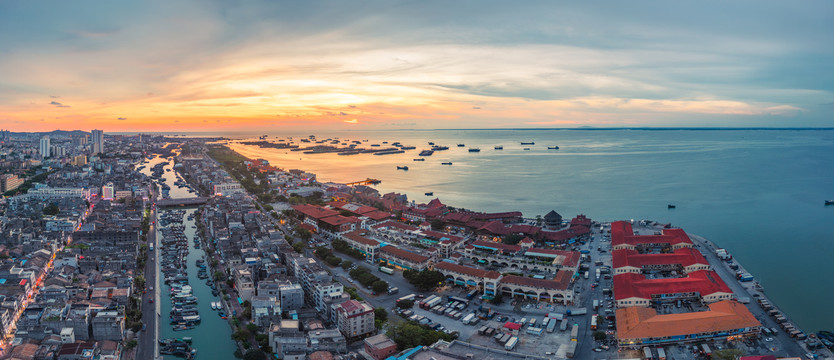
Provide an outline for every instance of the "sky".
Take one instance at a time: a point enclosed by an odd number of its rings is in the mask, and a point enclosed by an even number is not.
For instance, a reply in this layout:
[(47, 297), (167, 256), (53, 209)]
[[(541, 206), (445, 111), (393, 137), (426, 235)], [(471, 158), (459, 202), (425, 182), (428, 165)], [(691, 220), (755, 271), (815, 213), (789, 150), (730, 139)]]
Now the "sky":
[(278, 131), (282, 129), (540, 128), (558, 127), (833, 127), (834, 103), (834, 2), (736, 1), (677, 2), (673, 1), (364, 1), (188, 0), (52, 1), (0, 0), (0, 128), (16, 131), (83, 130), (98, 128), (107, 131)]

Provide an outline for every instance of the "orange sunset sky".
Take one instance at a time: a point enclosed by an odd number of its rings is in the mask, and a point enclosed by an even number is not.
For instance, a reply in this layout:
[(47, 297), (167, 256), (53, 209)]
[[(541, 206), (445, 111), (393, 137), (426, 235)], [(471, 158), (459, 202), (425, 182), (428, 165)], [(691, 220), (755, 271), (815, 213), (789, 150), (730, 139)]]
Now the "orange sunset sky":
[(0, 127), (18, 132), (102, 128), (106, 131), (204, 131), (326, 128), (331, 129), (553, 127), (706, 126), (831, 127), (832, 93), (832, 4), (814, 1), (799, 9), (785, 2), (671, 4), (667, 2), (605, 2), (562, 4), (552, 2), (444, 1), (299, 2), (283, 1), (144, 1), (6, 1), (0, 2), (0, 72)]

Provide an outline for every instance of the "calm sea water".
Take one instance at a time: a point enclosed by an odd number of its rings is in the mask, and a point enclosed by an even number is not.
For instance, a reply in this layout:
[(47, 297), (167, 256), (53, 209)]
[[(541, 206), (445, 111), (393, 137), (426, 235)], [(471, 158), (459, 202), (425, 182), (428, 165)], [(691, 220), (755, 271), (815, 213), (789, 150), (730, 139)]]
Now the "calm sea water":
[[(247, 157), (265, 158), (278, 167), (303, 169), (317, 173), (319, 181), (349, 182), (370, 177), (383, 180), (377, 187), (382, 193), (395, 191), (407, 194), (410, 200), (427, 203), (429, 191), (451, 206), (484, 211), (520, 210), (529, 217), (555, 210), (567, 218), (583, 212), (595, 220), (649, 219), (682, 227), (688, 232), (704, 236), (729, 250), (765, 287), (767, 295), (807, 331), (834, 329), (834, 312), (829, 308), (834, 294), (834, 246), (834, 206), (824, 206), (824, 200), (834, 198), (834, 131), (820, 130), (651, 130), (438, 130), (412, 131), (316, 133), (319, 139), (334, 137), (352, 140), (369, 139), (367, 144), (398, 141), (418, 148), (403, 154), (381, 156), (320, 154), (308, 155), (295, 152), (238, 145), (232, 147)], [(430, 141), (451, 147), (448, 151), (437, 152), (423, 162), (411, 161)], [(271, 139), (295, 135), (296, 139), (310, 134), (269, 134)], [(470, 146), (482, 149), (480, 153), (468, 153)], [(397, 165), (409, 165), (409, 171), (396, 170)], [(520, 146), (520, 142), (535, 141), (533, 146)], [(560, 150), (547, 150), (547, 146), (560, 145)], [(502, 145), (505, 150), (493, 150), (494, 145)], [(667, 204), (676, 204), (676, 209), (667, 209)], [(449, 160), (453, 166), (440, 165)]]

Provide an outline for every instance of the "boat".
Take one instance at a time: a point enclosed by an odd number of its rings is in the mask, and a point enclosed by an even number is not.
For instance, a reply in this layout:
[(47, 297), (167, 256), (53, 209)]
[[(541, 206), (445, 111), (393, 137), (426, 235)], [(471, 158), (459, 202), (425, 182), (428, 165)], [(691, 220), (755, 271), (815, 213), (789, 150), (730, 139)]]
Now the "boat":
[(676, 206), (672, 204), (668, 204), (667, 207), (669, 209), (675, 209), (676, 207)]
[(551, 150), (558, 150), (559, 148), (559, 146), (548, 146), (547, 148)]
[(472, 152), (480, 152), (480, 149), (478, 148), (469, 148), (469, 150), (467, 151)]
[(397, 170), (408, 170), (408, 166), (397, 166)]
[(438, 151), (447, 150), (449, 149), (448, 146), (442, 146), (436, 145), (432, 147), (433, 152), (434, 151)]
[(500, 146), (495, 146), (494, 149), (497, 150), (503, 150), (503, 146), (498, 145)]
[(519, 144), (524, 145), (535, 145), (535, 143), (533, 142), (522, 142)]
[(523, 148), (523, 150), (530, 150), (530, 148)]
[(830, 199), (832, 200), (825, 200), (825, 205), (834, 205), (834, 199)]
[(452, 162), (444, 162), (442, 163), (440, 164), (442, 165), (452, 165)]
[(428, 142), (428, 145), (435, 145), (435, 143), (433, 142)]
[(465, 147), (465, 144), (464, 144), (460, 143), (462, 144), (457, 144), (458, 147)]
[(425, 195), (428, 196), (433, 196), (433, 192), (426, 192)]
[(422, 156), (430, 156), (432, 155), (434, 151), (432, 150), (423, 150), (417, 155)]
[(417, 158), (413, 159), (413, 161), (425, 161), (425, 159), (423, 158)]

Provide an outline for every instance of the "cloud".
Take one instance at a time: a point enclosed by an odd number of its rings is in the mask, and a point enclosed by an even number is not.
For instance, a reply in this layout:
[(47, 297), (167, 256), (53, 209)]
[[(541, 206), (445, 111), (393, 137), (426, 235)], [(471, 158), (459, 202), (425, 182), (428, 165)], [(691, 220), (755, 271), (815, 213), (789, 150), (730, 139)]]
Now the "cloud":
[(50, 105), (54, 105), (55, 107), (68, 108), (71, 106), (65, 105), (62, 104), (62, 103), (54, 101), (52, 101), (51, 100)]
[(347, 120), (343, 120), (344, 123), (351, 124), (359, 124), (359, 120), (354, 118), (354, 119)]
[(60, 98), (60, 96), (52, 95), (50, 95), (50, 98)]

